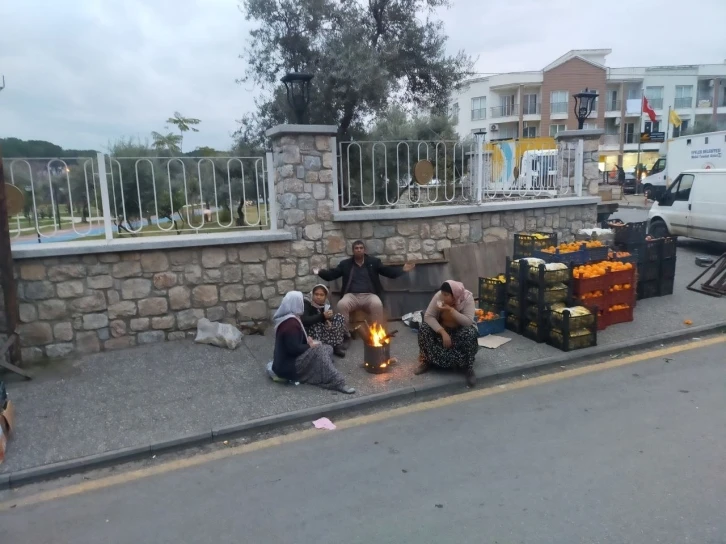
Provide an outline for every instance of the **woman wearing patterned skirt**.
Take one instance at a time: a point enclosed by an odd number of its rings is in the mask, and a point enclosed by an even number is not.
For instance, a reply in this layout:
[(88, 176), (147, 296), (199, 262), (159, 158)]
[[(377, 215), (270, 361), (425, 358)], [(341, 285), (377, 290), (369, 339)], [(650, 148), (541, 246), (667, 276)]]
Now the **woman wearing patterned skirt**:
[(419, 365), (414, 374), (421, 374), (428, 371), (431, 366), (448, 369), (465, 371), (467, 383), (470, 387), (476, 384), (474, 369), (475, 356), (478, 350), (478, 333), (475, 327), (475, 305), (472, 293), (466, 290), (463, 284), (449, 279), (442, 285), (440, 290), (432, 299), (424, 315), (424, 321), (421, 325), (418, 338), (420, 352), (419, 357)]
[(332, 347), (335, 355), (341, 358), (345, 356), (345, 337), (346, 327), (343, 315), (334, 313), (328, 300), (329, 290), (325, 285), (319, 284), (314, 287), (305, 302), (305, 310), (301, 319), (308, 335), (312, 338)]
[(333, 347), (316, 341), (307, 335), (300, 319), (304, 311), (304, 301), (302, 293), (298, 291), (291, 291), (286, 294), (280, 306), (273, 317), (275, 328), (275, 344), (272, 371), (275, 377), (291, 381), (296, 381), (339, 391), (349, 394), (355, 393), (355, 389), (346, 385), (344, 377), (332, 362)]

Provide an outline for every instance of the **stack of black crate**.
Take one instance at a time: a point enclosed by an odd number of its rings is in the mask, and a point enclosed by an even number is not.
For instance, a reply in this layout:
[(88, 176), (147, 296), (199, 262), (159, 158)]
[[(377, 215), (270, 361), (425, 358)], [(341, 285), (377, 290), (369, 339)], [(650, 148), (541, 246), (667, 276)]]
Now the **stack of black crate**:
[[(525, 261), (513, 261), (507, 258), (506, 275), (506, 308), (507, 316), (506, 325), (508, 329), (540, 343), (546, 342), (549, 338), (551, 305), (557, 303), (565, 303), (568, 307), (572, 305), (572, 266), (555, 275), (545, 269), (545, 264), (535, 268), (529, 266)], [(552, 286), (561, 283), (567, 288), (559, 292), (552, 291)], [(552, 280), (557, 277), (557, 281)]]
[(637, 300), (670, 295), (673, 293), (676, 262), (676, 237), (668, 237), (650, 240), (646, 239), (646, 222), (629, 223), (615, 229), (615, 243), (619, 250), (631, 253), (637, 266)]

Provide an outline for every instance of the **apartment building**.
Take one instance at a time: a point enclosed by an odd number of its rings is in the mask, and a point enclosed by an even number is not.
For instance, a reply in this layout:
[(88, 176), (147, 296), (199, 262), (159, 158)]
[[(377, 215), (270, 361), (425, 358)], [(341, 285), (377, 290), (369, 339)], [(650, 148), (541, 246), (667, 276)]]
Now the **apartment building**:
[[(617, 162), (627, 170), (635, 166), (641, 132), (668, 132), (667, 138), (679, 136), (683, 131), (695, 127), (711, 127), (715, 130), (726, 130), (726, 64), (614, 68), (606, 66), (606, 57), (611, 53), (610, 49), (571, 50), (540, 71), (498, 74), (470, 79), (452, 99), (451, 110), (460, 136), (465, 137), (481, 129), (487, 130), (486, 141), (494, 141), (504, 139), (554, 136), (558, 131), (578, 128), (572, 96), (586, 88), (597, 91), (600, 96), (584, 127), (604, 129), (605, 133), (600, 145), (601, 161), (608, 170)], [(640, 143), (640, 162), (650, 166), (657, 159), (661, 143)], [(640, 113), (640, 100), (644, 92), (657, 117), (655, 123)], [(682, 121), (681, 127), (668, 126), (669, 107), (674, 109)]]

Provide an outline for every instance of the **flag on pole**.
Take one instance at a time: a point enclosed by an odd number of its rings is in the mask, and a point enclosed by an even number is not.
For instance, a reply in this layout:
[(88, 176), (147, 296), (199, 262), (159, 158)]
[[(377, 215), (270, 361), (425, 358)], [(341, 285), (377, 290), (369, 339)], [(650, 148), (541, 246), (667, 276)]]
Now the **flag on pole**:
[(655, 122), (656, 120), (656, 114), (652, 107), (650, 105), (646, 97), (644, 96), (643, 95), (642, 102), (642, 112), (647, 114), (651, 121), (651, 122)]
[(671, 109), (669, 115), (669, 119), (670, 123), (676, 127), (680, 127), (682, 123), (681, 119), (675, 110)]

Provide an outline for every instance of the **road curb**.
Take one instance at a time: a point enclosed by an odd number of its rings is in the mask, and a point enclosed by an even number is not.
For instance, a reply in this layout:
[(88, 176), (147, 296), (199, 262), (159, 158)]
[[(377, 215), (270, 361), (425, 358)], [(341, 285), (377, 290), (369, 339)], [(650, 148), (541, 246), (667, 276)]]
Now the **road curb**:
[[(237, 438), (307, 422), (319, 417), (341, 415), (361, 408), (372, 408), (387, 402), (428, 397), (448, 393), (456, 394), (466, 392), (461, 376), (443, 375), (440, 380), (421, 386), (409, 386), (382, 393), (360, 397), (253, 420), (239, 424), (213, 428), (206, 432), (185, 435), (144, 445), (106, 452), (4, 474), (0, 474), (0, 489), (16, 488), (35, 482), (57, 478), (107, 466), (146, 458), (150, 455), (201, 446), (217, 441)], [(689, 338), (726, 331), (726, 321), (657, 335), (643, 339), (636, 339), (610, 345), (601, 346), (536, 360), (519, 367), (502, 371), (486, 370), (476, 376), (484, 383), (557, 367), (576, 364), (595, 358), (600, 358), (637, 349), (641, 350), (655, 346), (675, 343)]]

